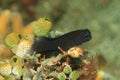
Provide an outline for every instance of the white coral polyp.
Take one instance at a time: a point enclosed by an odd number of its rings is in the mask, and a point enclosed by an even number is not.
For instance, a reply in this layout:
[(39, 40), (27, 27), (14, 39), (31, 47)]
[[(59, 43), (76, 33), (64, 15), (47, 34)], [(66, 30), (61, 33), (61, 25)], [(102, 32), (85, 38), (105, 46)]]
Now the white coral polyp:
[(27, 52), (28, 52), (31, 47), (30, 41), (26, 40), (21, 40), (21, 41), (18, 45), (15, 53), (17, 56), (24, 57)]

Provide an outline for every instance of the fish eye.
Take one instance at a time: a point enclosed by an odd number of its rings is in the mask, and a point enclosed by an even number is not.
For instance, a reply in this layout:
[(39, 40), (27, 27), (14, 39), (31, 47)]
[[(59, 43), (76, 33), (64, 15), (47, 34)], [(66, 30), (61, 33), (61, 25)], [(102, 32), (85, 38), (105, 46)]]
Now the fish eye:
[(86, 38), (89, 34), (89, 32), (85, 31), (84, 35)]

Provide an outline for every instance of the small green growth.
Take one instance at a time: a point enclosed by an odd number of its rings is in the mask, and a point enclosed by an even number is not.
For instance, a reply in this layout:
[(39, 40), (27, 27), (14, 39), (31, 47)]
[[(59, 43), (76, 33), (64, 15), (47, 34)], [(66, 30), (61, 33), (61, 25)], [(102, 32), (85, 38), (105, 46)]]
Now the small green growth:
[(38, 37), (45, 36), (46, 36), (51, 29), (52, 24), (48, 19), (44, 18), (40, 18), (39, 20), (33, 23), (34, 34)]
[(17, 61), (17, 58), (13, 58), (13, 60), (16, 64)]
[(29, 35), (25, 34), (27, 35), (24, 35), (24, 39), (29, 39)]
[(21, 39), (22, 39), (22, 35), (18, 33), (18, 38)]
[(51, 20), (49, 18), (45, 18), (46, 21), (50, 21), (51, 23)]
[(60, 80), (66, 80), (66, 75), (62, 72), (58, 74), (57, 78)]
[(77, 80), (79, 77), (79, 72), (77, 71), (72, 71), (70, 75), (69, 76), (70, 80)]
[(11, 48), (15, 48), (19, 43), (21, 39), (20, 40), (20, 35), (17, 35), (20, 33), (13, 32), (9, 34), (8, 34), (5, 39), (5, 42), (7, 46)]
[(5, 77), (5, 80), (16, 80), (14, 75), (10, 75), (7, 77)]
[(22, 66), (17, 65), (13, 67), (12, 72), (17, 78), (19, 78), (23, 75), (23, 71)]
[(24, 64), (24, 62), (22, 58), (18, 56), (13, 56), (11, 59), (12, 66), (13, 65), (18, 65), (23, 66)]
[(72, 71), (71, 67), (69, 66), (71, 65), (66, 65), (63, 70), (64, 73), (69, 75)]

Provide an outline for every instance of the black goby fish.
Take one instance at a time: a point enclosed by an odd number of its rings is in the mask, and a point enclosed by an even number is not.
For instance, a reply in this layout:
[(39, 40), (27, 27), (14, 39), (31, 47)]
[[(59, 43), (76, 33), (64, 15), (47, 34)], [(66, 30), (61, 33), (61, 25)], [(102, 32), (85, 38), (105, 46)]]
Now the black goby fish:
[(59, 37), (55, 38), (51, 38), (43, 37), (38, 40), (35, 40), (35, 41), (32, 46), (32, 50), (36, 52), (48, 52), (51, 51), (49, 52), (54, 51), (58, 51), (58, 46), (62, 48), (63, 50), (67, 50), (72, 47), (75, 46), (79, 45), (90, 40), (91, 40), (92, 37), (90, 31), (87, 29), (83, 29), (85, 30), (78, 30), (67, 33)]

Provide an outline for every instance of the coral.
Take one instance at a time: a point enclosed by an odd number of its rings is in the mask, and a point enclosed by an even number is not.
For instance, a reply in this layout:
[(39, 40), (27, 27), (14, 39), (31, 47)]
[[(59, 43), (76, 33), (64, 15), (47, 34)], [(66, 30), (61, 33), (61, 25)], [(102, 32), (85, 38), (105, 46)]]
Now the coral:
[(20, 33), (22, 29), (23, 25), (22, 19), (21, 15), (17, 12), (13, 12), (15, 13), (11, 13), (11, 24), (12, 30), (13, 32), (17, 32)]
[[(0, 17), (0, 44), (5, 42), (4, 46), (7, 48), (7, 45), (12, 51), (12, 52), (19, 56), (23, 57), (31, 47), (30, 47), (34, 41), (34, 36), (46, 36), (49, 31), (50, 31), (52, 23), (51, 25), (51, 23), (48, 19), (42, 18), (39, 19), (39, 20), (31, 22), (31, 23), (24, 27), (23, 26), (22, 18), (20, 14), (17, 12), (12, 12), (9, 10), (5, 10), (7, 11), (3, 11)], [(1, 47), (0, 54), (0, 55), (7, 54), (7, 52), (2, 52), (4, 51), (4, 47), (2, 46), (0, 46)], [(25, 47), (25, 45), (27, 45), (29, 46), (27, 46)], [(9, 28), (7, 27), (10, 26)], [(12, 55), (11, 53), (10, 56)], [(5, 41), (4, 40), (5, 37)], [(22, 44), (26, 44), (24, 45)]]
[[(89, 58), (88, 53), (90, 52), (85, 51), (79, 47), (75, 46), (71, 48), (67, 51), (61, 50), (63, 49), (59, 47), (59, 50), (62, 52), (57, 54), (51, 53), (47, 54), (41, 53), (32, 52), (31, 49), (31, 47), (35, 39), (41, 37), (48, 36), (48, 34), (50, 31), (52, 27), (52, 24), (48, 19), (44, 18), (40, 18), (36, 21), (31, 22), (31, 23), (24, 27), (23, 28), (22, 18), (19, 13), (17, 13), (11, 12), (10, 14), (11, 20), (10, 18), (11, 26), (9, 23), (9, 25), (11, 29), (10, 31), (6, 28), (4, 29), (10, 33), (7, 34), (6, 32), (5, 35), (2, 34), (5, 39), (5, 44), (2, 44), (6, 47), (5, 48), (12, 50), (12, 51), (14, 54), (14, 56), (7, 59), (8, 60), (1, 59), (0, 64), (0, 72), (1, 76), (7, 80), (14, 80), (18, 79), (18, 80), (22, 79), (27, 80), (31, 79), (35, 80), (39, 79), (44, 80), (69, 80), (67, 79), (74, 80), (78, 80), (76, 79), (85, 80), (95, 80), (97, 73), (96, 62), (96, 58), (90, 56)], [(1, 51), (0, 55), (2, 55), (3, 54), (5, 49), (4, 48), (1, 43)], [(7, 24), (8, 22), (7, 23), (4, 24)]]
[(77, 80), (79, 77), (79, 72), (77, 71), (72, 71), (69, 76), (70, 80)]
[(13, 66), (19, 65), (22, 66), (24, 65), (24, 61), (21, 57), (17, 56), (13, 56), (10, 60), (10, 62), (12, 65)]
[(15, 76), (15, 78), (21, 79), (19, 78), (23, 75), (23, 71), (22, 66), (17, 65), (15, 66), (14, 66), (12, 70), (12, 74), (16, 75)]
[(13, 48), (12, 49), (12, 50), (17, 56), (24, 57), (31, 48), (31, 44), (32, 45), (29, 40), (23, 40), (25, 39), (21, 40), (17, 46)]
[(81, 71), (80, 69), (81, 73), (81, 75), (80, 80), (84, 80), (88, 79), (91, 80), (95, 80), (95, 79), (97, 75), (97, 68), (98, 70), (97, 65), (98, 67), (97, 63), (98, 65), (96, 56), (94, 57), (90, 56), (92, 57), (88, 57), (82, 60), (82, 63), (80, 64), (81, 68), (80, 67)]
[(6, 62), (1, 62), (0, 67), (0, 74), (2, 74), (4, 76), (8, 76), (12, 73), (11, 72), (12, 67), (10, 63)]
[(69, 75), (72, 71), (71, 67), (69, 66), (71, 65), (66, 65), (63, 70), (64, 73)]
[(72, 56), (70, 57), (79, 58), (77, 57), (82, 56), (84, 51), (79, 47), (76, 46), (71, 48), (68, 50), (68, 55)]
[[(9, 59), (7, 60), (1, 60), (0, 63), (0, 74), (3, 76), (8, 80), (13, 80), (20, 79), (20, 78), (23, 74), (23, 67), (22, 69), (23, 65), (23, 59), (17, 56), (13, 56), (9, 61)], [(11, 74), (12, 74), (12, 75), (11, 76)]]
[(7, 33), (8, 25), (10, 18), (11, 12), (8, 10), (6, 10), (2, 12), (0, 16), (0, 42), (1, 40), (4, 41), (1, 39), (5, 39), (4, 38)]
[(32, 22), (26, 26), (22, 28), (21, 33), (21, 34), (25, 35), (23, 34), (34, 34), (33, 27), (33, 23), (35, 22)]
[(62, 72), (58, 74), (57, 78), (60, 80), (66, 80), (66, 76), (65, 73)]
[(47, 34), (50, 30), (52, 25), (50, 21), (48, 19), (44, 18), (40, 18), (36, 23), (35, 21), (33, 28), (34, 28), (34, 32), (36, 36), (43, 36), (47, 35)]
[(23, 38), (30, 41), (31, 43), (35, 40), (34, 39), (35, 34), (34, 36), (33, 23), (35, 22), (32, 22), (26, 26), (23, 28), (22, 27), (21, 33)]
[(103, 80), (104, 74), (104, 72), (101, 72), (99, 71), (95, 80)]
[[(17, 44), (17, 42), (19, 42), (19, 39), (17, 38), (17, 34), (16, 35), (14, 34), (14, 32), (12, 33), (12, 35), (15, 35), (13, 37), (10, 37), (10, 36), (8, 38), (10, 38), (9, 40), (12, 39), (11, 41), (13, 40), (13, 42), (12, 42), (13, 44), (11, 44), (11, 42), (7, 41), (7, 45), (10, 47), (10, 48), (7, 47), (6, 44), (4, 44), (5, 43), (5, 40), (4, 40), (7, 34), (10, 33), (12, 29), (11, 29), (11, 27), (10, 27), (11, 25), (14, 26), (15, 29), (15, 26), (17, 27), (17, 24), (19, 25), (21, 25), (21, 22), (19, 22), (19, 18), (15, 18), (15, 16), (13, 16), (13, 18), (12, 18), (12, 12), (10, 10), (4, 10), (4, 11), (2, 11), (1, 15), (0, 15), (0, 48), (1, 50), (0, 50), (0, 54), (1, 55), (0, 58), (7, 58), (7, 57), (10, 57), (13, 56), (13, 52), (11, 51), (11, 49), (9, 49)], [(10, 25), (10, 22), (12, 22), (12, 24)], [(19, 17), (19, 15), (16, 16), (16, 17)], [(16, 24), (16, 25), (12, 25), (12, 24)], [(17, 21), (17, 23), (16, 22)], [(14, 12), (13, 13), (14, 13)], [(16, 13), (15, 13), (16, 14)], [(14, 18), (14, 19), (13, 19)], [(14, 37), (14, 38), (13, 38)], [(8, 40), (8, 39), (7, 39)], [(2, 45), (2, 46), (1, 46)]]
[(5, 42), (8, 47), (11, 48), (12, 51), (17, 55), (23, 57), (26, 53), (31, 47), (30, 46), (32, 45), (33, 39), (34, 38), (33, 35), (28, 34), (30, 35), (21, 35), (21, 34), (17, 32), (13, 32), (9, 34), (8, 34), (5, 39)]
[(6, 47), (4, 44), (0, 44), (0, 59), (5, 59), (13, 56), (14, 55), (10, 48)]
[[(116, 78), (111, 80), (118, 80), (120, 75), (119, 67), (120, 63), (119, 51), (120, 45), (115, 45), (118, 44), (119, 44), (120, 36), (119, 38), (120, 32), (119, 33), (120, 18), (120, 14), (119, 16), (120, 8), (119, 10), (120, 6), (119, 7), (120, 0), (80, 0), (73, 0), (75, 1), (69, 0), (65, 0), (67, 1), (61, 0), (57, 0), (53, 2), (52, 0), (39, 0), (37, 7), (35, 8), (34, 9), (37, 13), (36, 16), (38, 18), (42, 16), (48, 16), (46, 17), (53, 16), (52, 19), (54, 19), (55, 23), (54, 22), (55, 28), (53, 29), (57, 29), (65, 33), (66, 32), (77, 29), (87, 28), (91, 29), (93, 36), (93, 38), (90, 43), (82, 45), (83, 48), (86, 48), (90, 50), (94, 53), (96, 53), (96, 52), (103, 55), (107, 60), (108, 61), (107, 64), (109, 64), (106, 68), (108, 72), (110, 72)], [(2, 0), (1, 3), (1, 9), (3, 5), (7, 5), (9, 9), (10, 7), (11, 9), (10, 3), (13, 4), (15, 3), (11, 3), (14, 1), (16, 3), (21, 1), (15, 0)], [(32, 5), (30, 4), (35, 4), (33, 3), (37, 1), (35, 0), (32, 2), (30, 1), (32, 0), (25, 0), (23, 1), (28, 1), (27, 4)], [(27, 6), (25, 3), (24, 5), (30, 8), (31, 11), (31, 6)], [(21, 10), (26, 9), (23, 5)], [(28, 17), (33, 19), (31, 20), (35, 19), (31, 16)], [(30, 14), (29, 11), (27, 15)], [(33, 11), (33, 7), (32, 6), (32, 11)], [(90, 46), (88, 45), (92, 45), (92, 47)], [(20, 0), (22, 1), (24, 0)], [(18, 3), (17, 5), (19, 5)], [(2, 4), (3, 3), (5, 4)]]
[[(79, 58), (74, 58), (73, 56), (73, 58), (68, 55), (64, 55), (63, 53), (56, 56), (53, 55), (53, 56), (49, 58), (45, 58), (40, 56), (37, 57), (37, 56), (33, 54), (32, 56), (28, 55), (27, 55), (25, 59), (26, 59), (26, 61), (24, 67), (24, 71), (25, 73), (23, 75), (23, 79), (28, 79), (30, 78), (35, 79), (39, 79), (39, 78), (47, 80), (52, 79), (64, 79), (64, 80), (68, 79), (75, 80), (79, 79), (84, 80), (84, 79), (95, 80), (97, 73), (97, 69), (96, 58), (88, 56), (87, 57), (88, 53), (88, 52), (85, 51), (83, 55), (84, 56), (79, 56)], [(82, 63), (81, 61), (82, 59)], [(76, 62), (77, 60), (77, 64)], [(67, 57), (69, 58), (66, 58)], [(26, 75), (27, 74), (29, 75)]]
[(4, 77), (0, 75), (0, 80), (5, 80)]
[[(22, 19), (20, 15), (21, 14), (15, 13), (10, 13), (12, 14), (11, 17), (11, 24), (12, 32), (8, 34), (5, 38), (5, 42), (8, 47), (11, 48), (12, 51), (17, 55), (22, 57), (26, 54), (29, 49), (30, 51), (31, 46), (34, 41), (34, 36), (46, 36), (49, 31), (50, 31), (51, 27), (51, 25), (52, 25), (50, 21), (47, 20), (49, 19), (41, 18), (37, 21), (34, 22), (34, 21), (30, 23), (30, 24), (25, 27), (23, 27), (22, 23)], [(7, 29), (6, 30), (7, 32)]]
[(10, 74), (12, 75), (10, 75), (7, 77), (5, 77), (5, 80), (16, 80), (14, 76), (15, 75)]
[(17, 46), (21, 39), (22, 38), (20, 34), (16, 32), (11, 32), (13, 33), (8, 34), (6, 38), (5, 37), (5, 42), (8, 47), (13, 48)]

